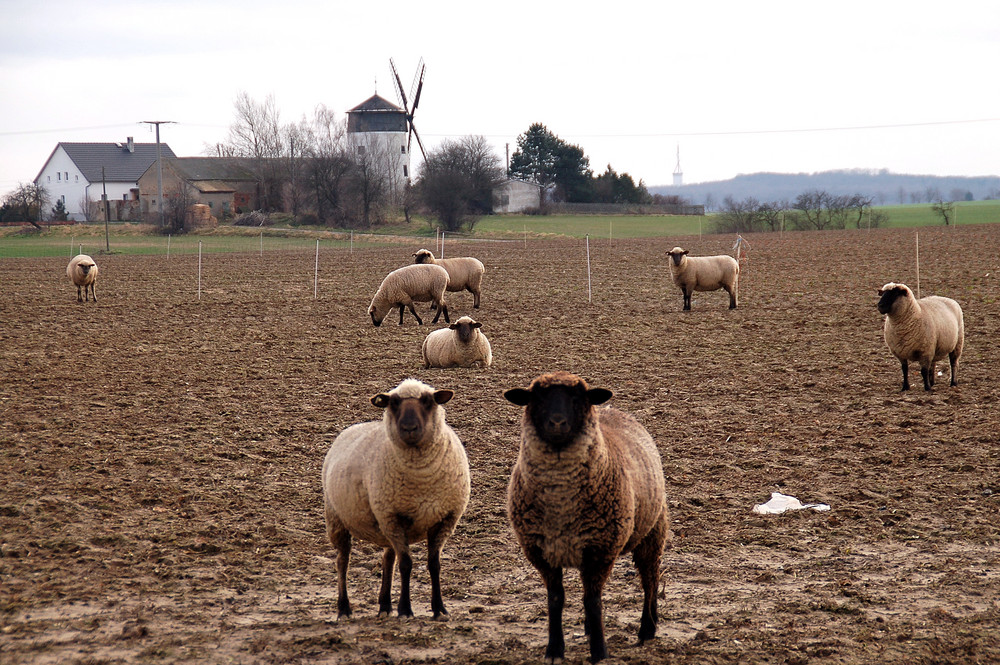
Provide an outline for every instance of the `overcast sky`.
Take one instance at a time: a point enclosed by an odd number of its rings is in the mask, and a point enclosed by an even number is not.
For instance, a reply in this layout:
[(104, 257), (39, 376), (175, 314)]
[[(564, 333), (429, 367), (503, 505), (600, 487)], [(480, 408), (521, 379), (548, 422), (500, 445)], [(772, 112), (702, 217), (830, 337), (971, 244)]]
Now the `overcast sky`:
[(184, 0), (156, 1), (0, 0), (0, 194), (33, 180), (58, 142), (155, 141), (144, 120), (175, 120), (161, 129), (161, 138), (179, 156), (196, 156), (227, 137), (237, 95), (244, 91), (258, 102), (273, 94), (283, 122), (297, 122), (323, 104), (341, 116), (375, 92), (397, 103), (388, 59), (393, 58), (408, 91), (421, 56), (428, 69), (415, 123), (428, 150), (447, 138), (483, 134), (501, 156), (534, 121), (584, 150), (595, 173), (610, 166), (652, 186), (671, 183), (678, 145), (685, 182), (702, 182), (762, 171), (794, 173), (853, 168), (940, 175), (1000, 175), (1000, 3), (995, 0), (788, 2), (769, 1), (613, 2), (332, 2)]

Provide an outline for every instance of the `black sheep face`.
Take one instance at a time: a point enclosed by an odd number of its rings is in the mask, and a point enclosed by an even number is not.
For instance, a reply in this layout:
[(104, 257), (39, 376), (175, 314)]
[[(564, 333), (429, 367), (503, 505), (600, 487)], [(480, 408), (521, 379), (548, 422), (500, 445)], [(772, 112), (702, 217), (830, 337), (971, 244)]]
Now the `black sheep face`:
[(904, 286), (895, 284), (888, 284), (876, 293), (881, 297), (877, 305), (878, 311), (882, 314), (889, 314), (897, 300), (907, 296), (907, 290)]
[(539, 438), (557, 451), (564, 450), (574, 441), (584, 427), (592, 406), (602, 404), (611, 398), (612, 394), (609, 390), (598, 388), (589, 389), (584, 381), (580, 380), (573, 382), (535, 381), (529, 389), (509, 389), (505, 394), (506, 399), (517, 405), (526, 407), (528, 416)]

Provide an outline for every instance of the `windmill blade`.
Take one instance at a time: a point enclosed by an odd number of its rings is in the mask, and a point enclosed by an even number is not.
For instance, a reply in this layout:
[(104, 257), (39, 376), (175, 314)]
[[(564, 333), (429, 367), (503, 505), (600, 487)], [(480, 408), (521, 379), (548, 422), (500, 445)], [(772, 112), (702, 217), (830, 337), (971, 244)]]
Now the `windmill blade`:
[(422, 84), (424, 74), (425, 66), (422, 56), (418, 63), (410, 89), (410, 99), (414, 99), (420, 93), (417, 92), (419, 84)]
[(390, 64), (396, 86), (397, 93), (402, 101), (404, 109), (408, 115), (410, 114), (407, 99), (404, 91), (402, 87), (401, 81), (393, 61), (390, 57)]
[(410, 125), (410, 130), (412, 135), (416, 137), (418, 145), (420, 148), (423, 157), (426, 162), (426, 153), (422, 144), (419, 134), (411, 120)]
[(419, 80), (417, 85), (412, 108), (409, 112), (411, 119), (416, 110), (420, 97), (423, 85), (424, 77), (424, 72), (425, 68), (423, 66), (420, 71)]

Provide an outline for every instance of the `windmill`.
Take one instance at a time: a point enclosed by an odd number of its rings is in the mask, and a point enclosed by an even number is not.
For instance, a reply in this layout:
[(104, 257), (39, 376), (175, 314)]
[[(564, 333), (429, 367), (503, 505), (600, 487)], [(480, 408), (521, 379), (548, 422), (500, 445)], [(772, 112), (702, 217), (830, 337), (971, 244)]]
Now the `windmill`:
[(412, 139), (415, 135), (419, 147), (425, 160), (426, 156), (419, 134), (416, 129), (413, 121), (415, 112), (419, 103), (426, 68), (423, 59), (419, 61), (410, 90), (410, 97), (414, 100), (411, 108), (393, 60), (390, 57), (390, 63), (398, 96), (402, 102), (406, 117), (408, 134), (407, 145), (407, 153), (409, 153)]

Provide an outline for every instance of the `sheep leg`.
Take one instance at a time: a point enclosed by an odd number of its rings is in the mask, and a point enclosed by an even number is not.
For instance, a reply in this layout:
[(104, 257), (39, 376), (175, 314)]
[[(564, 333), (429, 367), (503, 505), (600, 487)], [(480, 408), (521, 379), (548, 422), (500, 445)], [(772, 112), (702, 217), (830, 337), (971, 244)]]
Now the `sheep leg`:
[(901, 364), (903, 380), (902, 385), (902, 391), (906, 391), (910, 389), (910, 386), (908, 378), (908, 361), (904, 359), (900, 359)]
[(431, 323), (437, 323), (442, 313), (443, 313), (446, 323), (450, 323), (448, 308), (445, 302), (442, 300), (437, 310), (437, 313)]
[(659, 583), (659, 564), (666, 538), (667, 526), (663, 518), (659, 522), (633, 552), (633, 560), (640, 574), (644, 595), (644, 600), (638, 636), (640, 644), (646, 640), (654, 638), (658, 621), (658, 614), (656, 593)]
[(457, 520), (453, 514), (449, 514), (446, 518), (431, 528), (428, 533), (428, 570), (430, 575), (432, 591), (432, 597), (431, 602), (433, 617), (436, 620), (447, 614), (441, 593), (440, 576), (440, 554), (443, 544), (455, 527)]
[(475, 310), (480, 308), (480, 292), (478, 289), (474, 290), (470, 289), (470, 291), (474, 297), (474, 302), (473, 306)]
[(77, 288), (78, 292), (78, 296), (77, 301), (79, 302), (83, 302), (83, 300), (81, 292), (81, 288), (78, 284)]
[(923, 381), (925, 391), (929, 391), (932, 389), (934, 382), (934, 366), (932, 362), (929, 366), (921, 365), (921, 374)]
[(391, 546), (385, 548), (383, 553), (382, 568), (382, 577), (379, 595), (379, 616), (390, 616), (392, 611), (391, 592), (395, 559), (395, 551)]
[[(408, 306), (410, 311), (413, 315), (417, 321), (418, 325), (422, 325), (422, 320), (417, 313), (413, 303), (411, 302)], [(402, 316), (403, 308), (402, 305), (400, 309), (401, 313), (400, 318), (401, 319), (400, 323), (402, 323)]]
[[(398, 617), (413, 617), (411, 604), (410, 585), (413, 564), (407, 534), (413, 523), (412, 519), (402, 514), (397, 514), (385, 525), (384, 532), (396, 559), (400, 575), (400, 595), (397, 608)], [(384, 609), (388, 614), (391, 609), (388, 590), (391, 586), (391, 577), (386, 587), (386, 578), (384, 574), (382, 591), (380, 593), (380, 615)], [(387, 552), (383, 559), (383, 571), (385, 568), (386, 559), (389, 556)]]
[(957, 355), (954, 351), (949, 355), (950, 371), (950, 386), (957, 386), (956, 374), (958, 359)]
[(683, 310), (687, 311), (691, 310), (691, 291), (686, 288), (682, 288), (683, 299), (684, 301)]
[(593, 549), (584, 550), (583, 563), (580, 569), (583, 593), (585, 633), (589, 636), (591, 662), (596, 663), (608, 656), (604, 632), (602, 596), (604, 586), (611, 572), (614, 560)]
[(97, 302), (95, 286), (95, 284), (91, 284), (90, 287), (94, 302)]
[(325, 512), (328, 538), (338, 553), (337, 563), (338, 573), (338, 620), (342, 617), (350, 617), (352, 613), (349, 600), (347, 586), (347, 575), (350, 557), (351, 539), (350, 533), (331, 510), (327, 506)]
[(726, 290), (730, 297), (730, 302), (729, 309), (737, 309), (737, 301), (736, 292), (735, 288), (730, 286), (724, 285), (725, 290)]

